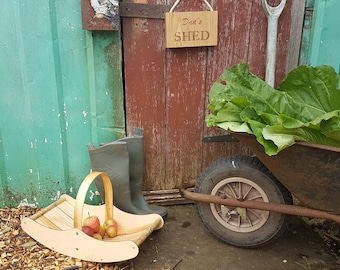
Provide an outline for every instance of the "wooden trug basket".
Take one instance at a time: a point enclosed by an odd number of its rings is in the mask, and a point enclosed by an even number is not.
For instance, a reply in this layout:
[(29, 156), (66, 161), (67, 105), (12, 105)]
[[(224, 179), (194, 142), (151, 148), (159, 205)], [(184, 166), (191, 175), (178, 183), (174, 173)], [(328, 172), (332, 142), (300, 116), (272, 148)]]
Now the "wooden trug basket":
[[(108, 175), (102, 172), (93, 172), (86, 176), (81, 185), (75, 199), (64, 193), (59, 200), (55, 202), (31, 216), (23, 218), (21, 225), (24, 231), (30, 236), (40, 243), (49, 248), (65, 255), (87, 261), (98, 262), (116, 262), (128, 260), (137, 256), (139, 251), (139, 247), (152, 232), (163, 227), (164, 222), (161, 216), (157, 214), (139, 215), (132, 214), (122, 211), (113, 205), (113, 196), (112, 185)], [(82, 230), (82, 222), (89, 214), (97, 216), (100, 220), (101, 225), (106, 219), (114, 218), (118, 225), (118, 235), (113, 238), (105, 238), (102, 240), (98, 240), (85, 234)], [(90, 185), (99, 175), (103, 181), (105, 192), (105, 204), (98, 206), (89, 205), (84, 203), (86, 194)]]

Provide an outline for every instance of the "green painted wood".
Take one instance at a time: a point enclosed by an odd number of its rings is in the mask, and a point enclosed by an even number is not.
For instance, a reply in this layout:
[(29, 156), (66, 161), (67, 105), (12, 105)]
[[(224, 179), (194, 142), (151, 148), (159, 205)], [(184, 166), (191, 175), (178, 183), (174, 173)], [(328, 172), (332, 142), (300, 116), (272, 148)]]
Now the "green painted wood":
[(308, 8), (314, 7), (315, 1), (316, 0), (306, 0), (306, 6), (307, 8), (310, 7)]
[(299, 63), (301, 65), (309, 65), (310, 63), (310, 59), (309, 61), (310, 55), (310, 46), (312, 30), (312, 25), (314, 6), (314, 0), (310, 1), (307, 0), (306, 2), (304, 22), (303, 26), (303, 30), (301, 44), (300, 56)]
[(311, 26), (309, 41), (302, 49), (302, 55), (304, 55), (304, 64), (309, 64), (315, 66), (324, 64), (333, 66), (338, 73), (340, 73), (340, 52), (338, 49), (340, 42), (340, 27), (339, 29), (340, 21), (339, 13), (340, 7), (340, 1), (336, 0), (315, 0), (312, 21), (308, 22)]
[[(100, 142), (113, 140), (123, 136), (125, 132), (121, 64), (120, 37), (118, 32), (88, 32), (81, 29), (80, 1), (62, 1), (52, 0), (48, 1), (10, 0), (3, 3), (0, 12), (0, 23), (2, 27), (2, 34), (0, 38), (0, 187), (0, 206), (16, 206), (20, 203), (39, 206), (46, 206), (59, 198), (61, 194), (66, 193), (75, 196), (81, 182), (91, 169), (86, 145), (91, 142), (98, 146)], [(88, 202), (98, 203), (100, 199), (93, 186), (88, 195)]]

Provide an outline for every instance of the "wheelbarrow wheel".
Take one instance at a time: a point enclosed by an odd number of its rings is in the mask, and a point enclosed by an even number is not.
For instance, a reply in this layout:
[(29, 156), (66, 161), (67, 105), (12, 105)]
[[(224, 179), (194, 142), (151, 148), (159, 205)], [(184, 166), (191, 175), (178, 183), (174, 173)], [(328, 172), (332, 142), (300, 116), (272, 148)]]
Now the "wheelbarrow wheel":
[[(241, 157), (228, 157), (212, 163), (202, 174), (197, 181), (194, 192), (221, 196), (227, 198), (234, 198), (242, 200), (252, 200), (275, 203), (286, 204), (292, 204), (292, 197), (290, 193), (270, 172), (256, 157), (245, 156)], [(206, 228), (213, 234), (228, 244), (239, 247), (248, 248), (253, 248), (262, 246), (276, 239), (286, 230), (289, 217), (284, 214), (252, 209), (230, 207), (211, 203), (198, 202), (196, 204), (199, 215)]]

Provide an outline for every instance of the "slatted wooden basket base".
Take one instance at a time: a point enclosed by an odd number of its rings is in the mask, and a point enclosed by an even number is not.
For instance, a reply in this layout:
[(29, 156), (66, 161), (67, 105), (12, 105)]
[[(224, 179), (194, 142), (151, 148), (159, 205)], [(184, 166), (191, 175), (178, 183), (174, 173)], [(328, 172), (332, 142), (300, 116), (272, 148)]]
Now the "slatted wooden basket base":
[[(122, 211), (113, 205), (113, 195), (112, 186), (109, 178), (105, 173), (99, 172), (92, 172), (83, 181), (79, 189), (76, 200), (65, 194), (57, 201), (33, 215), (22, 220), (21, 225), (24, 231), (38, 242), (53, 250), (66, 255), (88, 261), (97, 262), (116, 262), (128, 260), (137, 256), (139, 251), (139, 247), (152, 232), (163, 227), (164, 222), (161, 216), (157, 214), (139, 215), (130, 214)], [(89, 215), (97, 215), (102, 224), (107, 218), (113, 218), (117, 221), (118, 227), (118, 235), (113, 238), (105, 238), (102, 240), (98, 240), (87, 235), (81, 230), (83, 219)], [(100, 175), (104, 183), (105, 193), (105, 204), (98, 206), (89, 205), (84, 203), (86, 194), (90, 185)]]

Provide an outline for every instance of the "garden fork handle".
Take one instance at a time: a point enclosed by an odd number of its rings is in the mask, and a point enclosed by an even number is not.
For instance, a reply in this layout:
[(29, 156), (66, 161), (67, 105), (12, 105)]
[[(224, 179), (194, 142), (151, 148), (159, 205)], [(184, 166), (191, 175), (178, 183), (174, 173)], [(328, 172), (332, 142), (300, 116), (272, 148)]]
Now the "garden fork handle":
[(267, 46), (266, 67), (266, 71), (265, 80), (270, 86), (274, 87), (275, 81), (275, 75), (276, 55), (277, 34), (278, 30), (278, 20), (286, 4), (286, 0), (282, 0), (278, 6), (273, 7), (267, 4), (267, 0), (262, 0), (262, 4), (266, 15), (268, 20), (267, 37)]

